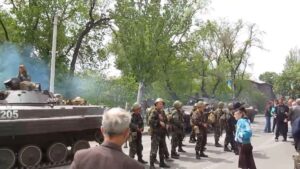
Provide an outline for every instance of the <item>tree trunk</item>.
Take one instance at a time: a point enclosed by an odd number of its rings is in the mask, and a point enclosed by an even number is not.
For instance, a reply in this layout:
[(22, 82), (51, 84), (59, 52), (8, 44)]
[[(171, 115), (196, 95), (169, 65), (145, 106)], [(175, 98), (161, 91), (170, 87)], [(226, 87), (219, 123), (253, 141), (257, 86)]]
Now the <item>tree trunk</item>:
[(83, 39), (90, 31), (92, 27), (93, 26), (89, 26), (89, 24), (87, 24), (85, 29), (81, 32), (79, 37), (78, 37), (74, 51), (71, 62), (70, 67), (70, 77), (72, 78), (74, 75), (76, 62), (79, 54), (79, 50), (81, 46)]
[(221, 81), (221, 79), (219, 78), (217, 78), (217, 81), (214, 86), (212, 92), (213, 97), (214, 97), (217, 89)]
[(243, 88), (244, 87), (240, 86), (237, 93), (235, 97), (238, 98), (240, 95), (243, 89)]
[(231, 70), (231, 74), (232, 84), (232, 100), (235, 101), (236, 97), (235, 93), (236, 91), (235, 78), (236, 78), (235, 71), (233, 70)]
[(7, 30), (3, 22), (2, 21), (1, 17), (0, 19), (0, 23), (2, 27), (5, 34), (6, 41), (10, 41)]
[(178, 100), (179, 99), (175, 91), (173, 90), (170, 82), (169, 79), (166, 79), (166, 87), (167, 91), (173, 100)]
[(201, 87), (201, 93), (202, 97), (208, 97), (208, 95), (205, 89), (205, 72), (204, 68), (203, 68), (201, 76), (202, 76)]
[(144, 82), (140, 81), (142, 82), (139, 82), (138, 92), (137, 97), (137, 103), (141, 104), (143, 99), (144, 93)]

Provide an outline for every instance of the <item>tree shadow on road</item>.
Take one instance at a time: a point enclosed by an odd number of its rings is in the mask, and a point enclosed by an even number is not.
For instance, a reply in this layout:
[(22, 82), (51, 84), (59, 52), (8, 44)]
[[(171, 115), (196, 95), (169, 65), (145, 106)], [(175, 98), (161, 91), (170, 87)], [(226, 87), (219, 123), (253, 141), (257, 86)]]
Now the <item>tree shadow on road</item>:
[(217, 154), (225, 154), (227, 153), (222, 150), (224, 149), (216, 150), (208, 150), (210, 149), (206, 150), (205, 152)]
[(180, 157), (180, 160), (188, 162), (194, 162), (192, 163), (196, 162), (200, 162), (203, 161), (201, 162), (207, 161), (213, 163), (217, 163), (221, 162), (228, 163), (233, 163), (233, 161), (230, 161), (226, 159), (218, 158), (209, 157), (207, 158), (201, 158), (200, 160), (195, 158), (195, 155), (191, 156), (185, 157)]
[(265, 159), (269, 159), (269, 157), (265, 154), (260, 152), (254, 151), (253, 150), (253, 154), (254, 158)]

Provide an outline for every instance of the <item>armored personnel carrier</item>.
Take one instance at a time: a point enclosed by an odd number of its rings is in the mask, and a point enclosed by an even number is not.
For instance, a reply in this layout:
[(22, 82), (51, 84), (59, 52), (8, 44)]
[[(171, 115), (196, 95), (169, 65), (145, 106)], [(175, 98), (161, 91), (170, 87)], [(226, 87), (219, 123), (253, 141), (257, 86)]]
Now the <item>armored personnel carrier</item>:
[(20, 89), (20, 82), (16, 77), (4, 82), (6, 89), (5, 91), (0, 91), (0, 169), (21, 168), (49, 168), (54, 166), (65, 165), (70, 163), (75, 152), (81, 149), (90, 147), (88, 141), (95, 141), (100, 142), (103, 138), (99, 129), (101, 124), (102, 115), (104, 111), (104, 107), (85, 105), (64, 105), (60, 104), (57, 98), (51, 93), (45, 90), (41, 90), (40, 85), (36, 84), (35, 89), (25, 90)]

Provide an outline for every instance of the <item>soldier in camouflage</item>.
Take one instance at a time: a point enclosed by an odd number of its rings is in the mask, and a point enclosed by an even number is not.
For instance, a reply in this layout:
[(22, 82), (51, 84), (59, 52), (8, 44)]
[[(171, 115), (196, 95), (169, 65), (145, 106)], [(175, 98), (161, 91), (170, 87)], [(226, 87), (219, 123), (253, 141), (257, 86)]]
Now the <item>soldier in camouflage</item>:
[(163, 100), (164, 99), (158, 98), (155, 102), (155, 107), (152, 111), (149, 118), (149, 123), (152, 134), (151, 135), (151, 142), (150, 161), (150, 169), (155, 169), (154, 162), (155, 164), (156, 156), (159, 149), (159, 154), (160, 162), (159, 166), (165, 168), (170, 168), (169, 166), (165, 164), (164, 160), (165, 140), (167, 132), (167, 118), (165, 114), (163, 109), (165, 104)]
[(196, 154), (196, 159), (200, 159), (200, 157), (208, 157), (208, 156), (204, 154), (204, 149), (205, 141), (204, 137), (208, 126), (204, 112), (204, 109), (205, 105), (201, 101), (197, 103), (197, 110), (193, 112), (192, 119), (192, 123), (193, 123), (197, 139), (195, 148)]
[(223, 111), (224, 105), (224, 103), (223, 102), (219, 102), (218, 104), (218, 108), (212, 113), (215, 115), (215, 120), (213, 124), (214, 132), (215, 146), (217, 147), (221, 147), (223, 146), (219, 143), (219, 139), (222, 133), (222, 127), (221, 129), (220, 119), (223, 114), (224, 114), (224, 109)]
[(192, 118), (193, 112), (197, 110), (197, 105), (196, 107), (197, 103), (195, 103), (192, 110), (190, 114), (190, 123), (192, 130), (191, 131), (190, 138), (189, 142), (191, 143), (195, 143), (196, 141), (196, 137), (194, 129), (194, 126), (192, 122)]
[[(222, 115), (220, 120), (221, 124), (225, 130), (226, 134), (224, 142), (224, 151), (232, 152), (231, 151), (232, 150), (237, 156), (238, 152), (235, 140), (234, 139), (236, 121), (233, 115), (234, 111), (232, 102), (231, 104), (230, 102), (228, 105), (228, 112), (224, 112), (226, 113)], [(229, 143), (231, 146), (231, 150), (228, 147)]]
[(175, 159), (179, 159), (179, 155), (176, 151), (177, 146), (178, 147), (178, 151), (181, 152), (185, 152), (182, 148), (182, 142), (181, 142), (183, 135), (183, 125), (184, 121), (183, 117), (182, 104), (180, 101), (176, 101), (173, 103), (173, 107), (171, 112), (170, 123), (172, 136), (171, 143), (171, 157)]
[(144, 129), (144, 124), (143, 119), (141, 115), (141, 105), (137, 103), (134, 103), (131, 110), (132, 114), (132, 116), (130, 126), (129, 148), (129, 156), (133, 159), (136, 153), (138, 157), (138, 161), (143, 164), (144, 164), (148, 163), (142, 159), (142, 152), (143, 148), (142, 141), (142, 133)]
[[(146, 109), (146, 121), (148, 126), (150, 126), (149, 122), (151, 114), (155, 109), (155, 106), (152, 106)], [(165, 141), (164, 144), (164, 155), (166, 160), (171, 161), (173, 161), (168, 157), (170, 156), (168, 150), (168, 148)], [(150, 127), (148, 130), (149, 135), (152, 136), (152, 130)], [(159, 164), (158, 160), (156, 159), (155, 158), (155, 163), (158, 164)]]
[[(211, 110), (211, 106), (210, 108), (209, 103), (205, 102), (203, 102), (204, 106), (204, 111), (205, 121), (208, 121), (208, 116)], [(204, 136), (204, 150), (206, 150), (207, 140), (207, 129), (204, 133), (203, 138)]]

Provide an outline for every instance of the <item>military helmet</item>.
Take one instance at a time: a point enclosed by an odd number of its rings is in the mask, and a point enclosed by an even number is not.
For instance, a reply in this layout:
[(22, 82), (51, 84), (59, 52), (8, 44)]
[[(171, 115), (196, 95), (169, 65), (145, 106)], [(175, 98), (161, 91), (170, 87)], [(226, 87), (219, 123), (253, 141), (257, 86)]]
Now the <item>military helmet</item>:
[(229, 110), (233, 109), (233, 103), (229, 103), (228, 105), (228, 109), (231, 109)]
[(157, 98), (154, 103), (155, 105), (159, 102), (163, 102), (161, 103), (165, 104), (164, 100), (161, 98)]
[(133, 104), (131, 110), (134, 110), (142, 107), (141, 106), (140, 104), (136, 102), (136, 103)]
[(202, 107), (205, 106), (203, 102), (202, 101), (198, 101), (200, 102), (197, 102), (196, 106), (198, 107)]
[(224, 102), (219, 102), (218, 104), (218, 108), (224, 108)]
[(173, 107), (177, 108), (181, 108), (182, 107), (182, 103), (178, 100), (177, 100), (173, 103)]
[(213, 102), (212, 104), (212, 108), (215, 109), (219, 108), (218, 107), (218, 103), (217, 102)]

